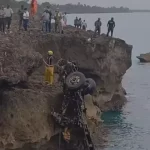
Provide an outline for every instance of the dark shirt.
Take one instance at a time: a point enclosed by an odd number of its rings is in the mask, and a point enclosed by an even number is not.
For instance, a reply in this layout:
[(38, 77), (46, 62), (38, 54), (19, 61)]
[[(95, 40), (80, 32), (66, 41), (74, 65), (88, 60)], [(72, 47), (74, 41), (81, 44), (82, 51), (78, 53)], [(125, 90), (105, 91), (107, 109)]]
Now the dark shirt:
[(102, 23), (102, 22), (97, 20), (95, 23), (95, 27), (97, 28), (101, 27)]
[(113, 29), (115, 26), (115, 22), (111, 20), (109, 20), (107, 26), (109, 27), (107, 28)]
[(74, 25), (77, 25), (78, 23), (78, 19), (75, 19), (74, 21)]
[(47, 63), (48, 65), (52, 65), (53, 63), (53, 56), (48, 56), (47, 59)]
[(18, 12), (20, 19), (23, 19), (23, 15), (24, 11), (23, 9), (20, 9)]
[(49, 20), (50, 19), (51, 22), (52, 14), (52, 13), (50, 9), (47, 9), (47, 13), (48, 12), (50, 16)]

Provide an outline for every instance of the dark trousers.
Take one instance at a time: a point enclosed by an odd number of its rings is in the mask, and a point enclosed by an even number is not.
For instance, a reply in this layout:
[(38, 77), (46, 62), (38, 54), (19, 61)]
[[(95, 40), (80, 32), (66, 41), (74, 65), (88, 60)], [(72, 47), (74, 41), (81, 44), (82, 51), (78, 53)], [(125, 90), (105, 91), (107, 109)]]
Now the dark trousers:
[(43, 28), (42, 28), (44, 32), (50, 32), (50, 29), (49, 26), (50, 28), (49, 24), (50, 26), (49, 21), (43, 21)]
[(28, 27), (28, 25), (29, 19), (23, 19), (23, 26), (25, 31), (27, 31)]
[(77, 25), (78, 26), (76, 27), (81, 29), (81, 24)]
[(86, 27), (84, 26), (81, 28), (84, 30), (86, 30)]
[(111, 28), (108, 28), (107, 36), (109, 36), (110, 31), (111, 33), (111, 38), (113, 35), (113, 30), (115, 29)]
[(95, 30), (95, 36), (98, 31), (98, 35), (102, 34), (101, 33), (101, 27), (96, 27)]
[(51, 32), (51, 19), (48, 24), (48, 31)]
[(19, 30), (20, 30), (23, 24), (23, 18), (20, 18), (19, 21)]
[(4, 18), (0, 18), (0, 31), (5, 32), (5, 19)]
[(55, 31), (56, 33), (59, 25), (58, 23), (55, 23)]
[(10, 28), (12, 18), (10, 17), (6, 17), (5, 19), (8, 31)]

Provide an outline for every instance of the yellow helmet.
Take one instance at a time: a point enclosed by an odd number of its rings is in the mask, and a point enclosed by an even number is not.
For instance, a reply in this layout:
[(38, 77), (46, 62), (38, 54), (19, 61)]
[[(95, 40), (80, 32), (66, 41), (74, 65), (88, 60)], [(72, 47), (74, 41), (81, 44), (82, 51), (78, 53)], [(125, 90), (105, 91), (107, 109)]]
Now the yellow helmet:
[(51, 51), (48, 51), (48, 55), (53, 55), (53, 51), (49, 50)]

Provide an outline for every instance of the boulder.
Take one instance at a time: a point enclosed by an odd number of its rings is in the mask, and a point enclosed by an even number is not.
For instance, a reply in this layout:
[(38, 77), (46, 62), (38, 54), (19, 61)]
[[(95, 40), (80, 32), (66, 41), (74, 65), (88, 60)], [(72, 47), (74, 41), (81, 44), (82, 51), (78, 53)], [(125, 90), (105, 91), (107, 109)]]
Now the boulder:
[(139, 54), (141, 55), (136, 57), (141, 61), (139, 62), (150, 62), (150, 53), (145, 53), (147, 54)]

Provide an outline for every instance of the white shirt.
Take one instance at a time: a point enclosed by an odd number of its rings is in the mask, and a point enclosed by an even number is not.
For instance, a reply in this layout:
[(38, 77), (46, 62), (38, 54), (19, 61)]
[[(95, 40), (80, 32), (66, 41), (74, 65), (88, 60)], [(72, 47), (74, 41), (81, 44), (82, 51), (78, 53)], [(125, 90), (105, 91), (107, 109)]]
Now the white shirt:
[(82, 26), (86, 26), (84, 27), (87, 28), (87, 23), (86, 22), (82, 22)]
[(67, 22), (67, 17), (65, 13), (63, 16), (63, 20), (66, 24)]
[(4, 8), (5, 16), (6, 17), (11, 17), (13, 13), (13, 10), (10, 8)]
[(0, 9), (0, 18), (4, 18), (5, 14), (4, 10)]
[(23, 13), (23, 19), (29, 19), (29, 12), (27, 11)]

